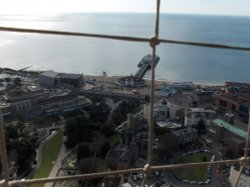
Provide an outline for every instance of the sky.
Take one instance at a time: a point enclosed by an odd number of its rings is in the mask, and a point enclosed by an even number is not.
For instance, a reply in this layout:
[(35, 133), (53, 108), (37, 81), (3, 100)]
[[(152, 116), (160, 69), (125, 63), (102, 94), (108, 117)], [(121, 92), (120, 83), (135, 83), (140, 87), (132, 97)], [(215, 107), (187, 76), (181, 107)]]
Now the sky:
[[(40, 13), (38, 14), (59, 13), (84, 12), (136, 12), (140, 13), (145, 12), (155, 12), (155, 8), (156, 0), (0, 0), (0, 14), (33, 14)], [(250, 0), (161, 0), (161, 12), (168, 13), (176, 13), (205, 14), (228, 15), (239, 15), (250, 16)]]

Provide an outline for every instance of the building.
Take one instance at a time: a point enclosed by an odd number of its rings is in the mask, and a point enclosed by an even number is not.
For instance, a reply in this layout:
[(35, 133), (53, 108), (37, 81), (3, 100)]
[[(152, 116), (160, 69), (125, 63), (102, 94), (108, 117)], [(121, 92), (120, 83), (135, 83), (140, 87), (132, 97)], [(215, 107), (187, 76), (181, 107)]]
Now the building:
[(250, 102), (248, 103), (244, 103), (240, 104), (239, 110), (237, 111), (240, 117), (241, 117), (246, 120), (248, 120), (249, 116), (250, 108)]
[[(237, 187), (248, 187), (250, 183), (250, 166), (248, 165), (246, 166), (244, 166), (243, 169), (242, 173), (241, 173)], [(236, 166), (231, 166), (230, 170), (229, 181), (233, 187), (234, 185), (235, 184), (239, 174), (239, 171), (240, 167), (238, 166), (234, 167)]]
[(166, 86), (170, 86), (172, 88), (184, 90), (189, 90), (193, 89), (193, 83), (191, 82), (169, 82), (165, 83)]
[(127, 145), (121, 144), (112, 149), (109, 150), (106, 156), (107, 169), (108, 168), (109, 168), (113, 170), (118, 170), (127, 169), (131, 167), (132, 167), (135, 162), (137, 155), (137, 145), (133, 143), (132, 142), (129, 146)]
[(179, 143), (183, 145), (198, 140), (198, 134), (197, 130), (191, 127), (187, 127), (187, 128), (174, 131), (171, 132), (176, 136), (177, 140), (178, 138)]
[(224, 111), (228, 111), (232, 112), (240, 110), (239, 109), (241, 104), (244, 103), (250, 103), (250, 92), (241, 92), (239, 93), (235, 93), (221, 94), (217, 94), (215, 95), (216, 103), (216, 107), (221, 110)]
[(247, 137), (247, 132), (228, 123), (220, 119), (216, 119), (212, 121), (211, 127), (208, 131), (208, 134), (216, 140), (216, 141), (221, 142), (222, 142), (228, 146), (228, 148), (232, 150), (235, 155), (238, 155), (242, 152), (245, 145), (246, 135)]
[(232, 92), (230, 93), (241, 92), (246, 92), (250, 91), (250, 84), (248, 83), (231, 82), (230, 82), (225, 82), (225, 88), (226, 92)]
[[(160, 103), (156, 103), (154, 106), (154, 118), (156, 122), (163, 121), (165, 121), (167, 119), (173, 120), (178, 119), (182, 116), (184, 112), (182, 108), (180, 106), (173, 104), (169, 102), (164, 102)], [(150, 110), (148, 109), (150, 108), (149, 105), (144, 105), (144, 118), (147, 119), (148, 119)]]
[(165, 121), (168, 116), (168, 112), (169, 110), (167, 104), (165, 104), (159, 103), (161, 104), (156, 104), (154, 107), (154, 117), (155, 121)]
[(80, 87), (83, 83), (83, 75), (81, 74), (75, 74), (63, 73), (59, 73), (52, 71), (46, 71), (42, 73), (39, 76), (38, 80), (41, 85), (51, 86), (55, 86), (58, 85), (58, 86), (66, 84), (66, 85), (70, 85), (76, 87)]
[(39, 106), (40, 110), (46, 114), (48, 116), (58, 115), (58, 114), (82, 108), (90, 105), (91, 103), (91, 101), (85, 97), (83, 96), (78, 96), (77, 94), (69, 92), (63, 92), (56, 95), (52, 95), (49, 97), (39, 100)]
[(76, 109), (80, 109), (88, 105), (92, 102), (84, 96), (80, 96), (68, 90), (44, 90), (37, 86), (29, 86), (24, 89), (16, 89), (9, 92), (2, 96), (1, 104), (0, 107), (3, 112), (4, 116), (10, 116), (19, 112), (26, 115), (24, 117), (32, 118), (43, 113), (48, 116), (57, 115), (64, 112), (71, 111)]
[(164, 85), (162, 89), (161, 90), (161, 96), (167, 97), (175, 95), (177, 91), (176, 92), (176, 88), (169, 86)]
[(83, 83), (83, 75), (81, 74), (73, 74), (65, 73), (62, 73), (58, 74), (58, 76), (60, 81), (60, 85), (67, 84), (67, 85), (71, 85), (75, 87), (80, 87)]
[(38, 107), (37, 104), (40, 99), (48, 97), (49, 93), (35, 86), (31, 86), (24, 89), (16, 89), (9, 92), (2, 96), (4, 101), (8, 107), (10, 112), (14, 113), (19, 112), (24, 112), (32, 110)]
[(38, 78), (40, 84), (45, 85), (59, 85), (60, 83), (59, 77), (57, 77), (59, 73), (52, 71), (46, 71), (42, 73), (41, 73)]
[(185, 116), (184, 125), (187, 126), (195, 126), (200, 122), (198, 121), (202, 120), (206, 126), (209, 126), (214, 118), (215, 116), (215, 111), (209, 110), (207, 110), (203, 108), (190, 108), (185, 111)]

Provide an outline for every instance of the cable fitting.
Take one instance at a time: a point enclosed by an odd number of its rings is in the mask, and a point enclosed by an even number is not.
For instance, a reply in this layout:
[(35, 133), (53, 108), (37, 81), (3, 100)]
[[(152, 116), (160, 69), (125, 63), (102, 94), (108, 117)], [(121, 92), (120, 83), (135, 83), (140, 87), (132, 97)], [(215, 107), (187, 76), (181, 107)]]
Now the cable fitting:
[(151, 37), (149, 41), (149, 43), (152, 48), (160, 44), (160, 42), (157, 37), (153, 36), (155, 37)]
[(243, 166), (246, 164), (247, 159), (245, 157), (241, 157), (240, 160), (240, 165)]
[(1, 180), (0, 183), (0, 187), (10, 187), (11, 185), (7, 182), (5, 180)]
[(146, 175), (150, 175), (151, 169), (150, 165), (148, 164), (147, 163), (144, 167), (144, 172)]

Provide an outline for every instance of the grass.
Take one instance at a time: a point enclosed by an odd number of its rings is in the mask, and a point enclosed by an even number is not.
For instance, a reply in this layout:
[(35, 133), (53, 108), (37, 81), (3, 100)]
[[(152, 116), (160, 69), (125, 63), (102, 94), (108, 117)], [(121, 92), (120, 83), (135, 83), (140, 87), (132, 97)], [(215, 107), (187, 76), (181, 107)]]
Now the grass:
[[(52, 168), (54, 164), (53, 162), (56, 161), (58, 155), (60, 151), (63, 138), (63, 132), (62, 130), (58, 130), (60, 131), (55, 135), (47, 142), (45, 144), (43, 147), (42, 160), (40, 167), (37, 169), (33, 177), (34, 178), (47, 178), (49, 175)], [(30, 185), (30, 187), (42, 187), (45, 185), (41, 184), (33, 184), (35, 185)]]
[(118, 143), (119, 142), (121, 142), (121, 136), (117, 134), (113, 135), (112, 135), (107, 138), (107, 141), (110, 143), (111, 147), (112, 147)]
[(98, 159), (98, 163), (97, 172), (102, 172), (106, 171), (106, 167), (107, 168), (105, 159)]
[[(176, 169), (176, 174), (183, 180), (198, 181), (202, 181), (206, 179), (207, 167), (208, 166), (195, 166), (197, 167), (180, 168)], [(188, 163), (203, 162), (204, 157), (206, 157), (206, 161), (210, 161), (211, 159), (211, 154), (209, 153), (201, 152), (203, 153), (198, 153), (184, 157), (177, 163)]]

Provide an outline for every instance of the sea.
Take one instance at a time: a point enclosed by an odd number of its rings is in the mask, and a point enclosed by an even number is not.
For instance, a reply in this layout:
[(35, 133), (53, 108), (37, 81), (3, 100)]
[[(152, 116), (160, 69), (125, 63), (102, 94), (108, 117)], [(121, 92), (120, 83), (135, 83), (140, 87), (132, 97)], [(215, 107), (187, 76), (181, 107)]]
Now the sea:
[[(81, 37), (48, 35), (8, 32), (0, 31), (0, 67), (6, 67), (18, 70), (30, 66), (30, 70), (53, 70), (58, 72), (81, 73), (85, 75), (102, 75), (104, 71), (108, 76), (127, 75), (135, 74), (137, 70), (137, 65), (144, 56), (153, 52), (148, 43), (131, 42)], [(156, 68), (156, 79), (170, 81), (191, 81), (195, 83), (214, 84), (222, 84), (226, 81), (245, 82), (250, 82), (250, 52), (246, 51), (241, 51), (187, 46), (161, 43), (157, 48), (157, 55), (161, 58)], [(0, 26), (43, 29), (115, 35), (142, 37), (150, 37), (154, 35), (155, 19), (155, 14), (133, 13), (69, 13), (67, 14), (19, 15), (0, 15)], [(183, 14), (161, 14), (159, 36), (164, 39), (222, 44), (246, 47), (250, 47), (250, 17), (232, 16), (199, 15)], [(150, 78), (150, 71), (145, 76), (145, 78)]]

